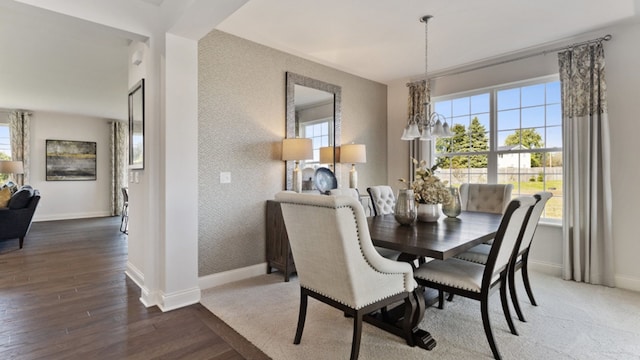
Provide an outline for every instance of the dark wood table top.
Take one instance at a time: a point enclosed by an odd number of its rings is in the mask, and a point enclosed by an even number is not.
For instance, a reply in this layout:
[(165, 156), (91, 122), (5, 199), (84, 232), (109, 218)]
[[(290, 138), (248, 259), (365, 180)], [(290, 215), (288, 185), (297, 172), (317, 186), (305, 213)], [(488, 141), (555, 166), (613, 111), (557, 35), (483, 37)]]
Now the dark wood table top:
[(430, 257), (443, 260), (452, 257), (494, 237), (499, 226), (502, 216), (501, 214), (474, 212), (463, 212), (456, 218), (441, 217), (438, 222), (426, 223), (417, 221), (413, 226), (402, 226), (395, 219), (393, 214), (369, 217), (368, 221), (371, 238), (375, 246), (396, 250), (413, 255)]

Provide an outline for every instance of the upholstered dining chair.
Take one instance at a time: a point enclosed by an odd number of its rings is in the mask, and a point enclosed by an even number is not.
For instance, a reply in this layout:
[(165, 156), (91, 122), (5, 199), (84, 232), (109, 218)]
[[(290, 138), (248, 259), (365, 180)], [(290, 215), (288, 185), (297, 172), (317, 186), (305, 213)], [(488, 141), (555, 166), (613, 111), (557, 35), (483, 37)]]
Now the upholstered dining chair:
[(495, 359), (501, 359), (492, 331), (489, 316), (489, 297), (495, 290), (499, 289), (503, 311), (511, 332), (517, 336), (517, 333), (510, 314), (507, 299), (507, 281), (508, 265), (513, 254), (519, 248), (528, 219), (536, 200), (532, 197), (520, 197), (511, 201), (506, 209), (497, 232), (486, 264), (484, 265), (453, 258), (444, 261), (436, 260), (423, 264), (414, 271), (415, 279), (420, 285), (438, 290), (441, 309), (444, 301), (443, 292), (457, 295), (480, 301), (481, 315), (485, 333)]
[(390, 186), (386, 185), (380, 185), (367, 188), (367, 192), (369, 193), (371, 199), (372, 205), (374, 212), (374, 216), (394, 213), (396, 199), (393, 190)]
[(123, 187), (121, 188), (123, 199), (123, 206), (121, 212), (121, 220), (120, 231), (126, 234), (128, 234), (128, 208), (129, 206), (128, 201), (129, 203), (128, 187)]
[(383, 308), (391, 304), (404, 301), (405, 307), (403, 326), (405, 338), (409, 345), (414, 346), (410, 323), (417, 310), (417, 305), (412, 293), (417, 286), (413, 276), (412, 268), (409, 264), (384, 258), (373, 248), (364, 211), (357, 200), (348, 196), (321, 196), (288, 192), (281, 192), (276, 195), (276, 200), (280, 202), (282, 213), (287, 230), (300, 284), (301, 294), (298, 324), (294, 344), (300, 344), (306, 316), (308, 296), (335, 307), (354, 319), (351, 359), (357, 359), (359, 353), (363, 316)]
[[(539, 192), (533, 195), (536, 199), (536, 203), (526, 226), (524, 234), (517, 253), (511, 260), (508, 276), (509, 288), (512, 303), (519, 319), (524, 322), (526, 321), (523, 315), (517, 296), (515, 284), (515, 272), (521, 269), (524, 286), (529, 299), (532, 305), (537, 306), (536, 302), (531, 289), (530, 280), (528, 274), (528, 262), (529, 252), (541, 215), (548, 200), (552, 197), (552, 193), (548, 192)], [(481, 264), (486, 264), (491, 250), (491, 246), (486, 244), (480, 244), (463, 253), (456, 256), (456, 258)]]
[(339, 188), (335, 189), (330, 189), (329, 191), (329, 195), (338, 196), (342, 195), (343, 196), (348, 196), (352, 197), (357, 200), (360, 201), (360, 196), (358, 190), (355, 188)]
[(510, 201), (513, 187), (513, 184), (488, 184), (462, 183), (459, 189), (461, 201), (461, 208), (465, 211), (489, 212), (496, 213), (503, 213)]

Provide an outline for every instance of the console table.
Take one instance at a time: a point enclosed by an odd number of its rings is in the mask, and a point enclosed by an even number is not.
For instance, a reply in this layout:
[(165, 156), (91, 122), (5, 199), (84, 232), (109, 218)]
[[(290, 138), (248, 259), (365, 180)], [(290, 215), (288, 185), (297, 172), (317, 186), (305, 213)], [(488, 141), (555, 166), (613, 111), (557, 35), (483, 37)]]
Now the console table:
[(296, 271), (289, 243), (288, 236), (282, 215), (280, 203), (274, 200), (268, 200), (266, 210), (266, 241), (267, 271), (270, 274), (274, 268), (283, 272), (285, 277), (285, 281), (288, 282), (290, 275)]
[[(266, 249), (267, 273), (269, 274), (275, 269), (283, 272), (286, 282), (288, 282), (291, 274), (296, 272), (295, 265), (291, 251), (288, 236), (281, 211), (280, 203), (274, 200), (267, 200), (266, 209)], [(371, 203), (369, 195), (360, 195), (360, 201), (365, 211), (365, 215), (371, 216)], [(319, 195), (317, 191), (313, 192)]]

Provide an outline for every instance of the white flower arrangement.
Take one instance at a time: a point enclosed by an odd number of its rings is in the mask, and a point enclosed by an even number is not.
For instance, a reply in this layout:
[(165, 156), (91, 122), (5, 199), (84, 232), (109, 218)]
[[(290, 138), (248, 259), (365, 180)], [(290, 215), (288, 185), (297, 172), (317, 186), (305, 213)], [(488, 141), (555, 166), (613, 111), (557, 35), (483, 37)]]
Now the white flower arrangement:
[(403, 177), (398, 180), (405, 183), (414, 191), (415, 200), (420, 203), (429, 204), (437, 204), (450, 202), (451, 198), (450, 192), (446, 185), (440, 178), (433, 174), (439, 164), (437, 164), (430, 168), (426, 164), (425, 160), (418, 162), (416, 159), (412, 158), (413, 163), (416, 167), (415, 174), (415, 179), (410, 185)]

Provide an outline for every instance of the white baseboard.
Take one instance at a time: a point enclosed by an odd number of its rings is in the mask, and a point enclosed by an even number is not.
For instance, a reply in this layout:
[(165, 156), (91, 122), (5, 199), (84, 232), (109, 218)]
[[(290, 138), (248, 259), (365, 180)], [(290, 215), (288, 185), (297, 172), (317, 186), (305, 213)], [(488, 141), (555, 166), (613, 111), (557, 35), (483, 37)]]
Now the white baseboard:
[(125, 272), (126, 276), (130, 279), (140, 288), (141, 292), (141, 296), (139, 300), (144, 304), (146, 308), (158, 305), (160, 302), (160, 297), (157, 292), (150, 292), (148, 288), (144, 284), (144, 275), (139, 269), (129, 262), (127, 262)]
[(531, 259), (529, 259), (528, 266), (529, 266), (529, 270), (538, 272), (552, 276), (557, 277), (562, 277), (562, 265), (558, 264), (551, 263), (539, 261), (534, 261)]
[(203, 290), (229, 283), (261, 275), (266, 274), (267, 262), (258, 264), (242, 268), (235, 269), (219, 273), (209, 275), (199, 278), (199, 287)]
[[(562, 266), (558, 264), (547, 263), (538, 261), (532, 261), (530, 258), (529, 263), (529, 270), (539, 272), (552, 276), (562, 278)], [(634, 291), (640, 292), (640, 279), (621, 275), (615, 275), (615, 286), (618, 288)]]
[(616, 287), (633, 291), (637, 291), (640, 292), (640, 279), (628, 277), (629, 276), (616, 275), (615, 278)]
[(71, 213), (62, 214), (58, 214), (38, 215), (38, 212), (34, 215), (33, 222), (53, 221), (62, 220), (68, 220), (85, 218), (106, 217), (112, 216), (109, 211), (97, 211), (95, 212)]
[(201, 297), (201, 291), (199, 287), (195, 287), (193, 288), (179, 291), (168, 294), (162, 292), (160, 295), (161, 302), (157, 306), (164, 312), (169, 311), (183, 307), (198, 303)]
[(144, 286), (144, 274), (134, 265), (131, 262), (127, 261), (125, 272), (125, 273), (138, 287), (143, 288)]

